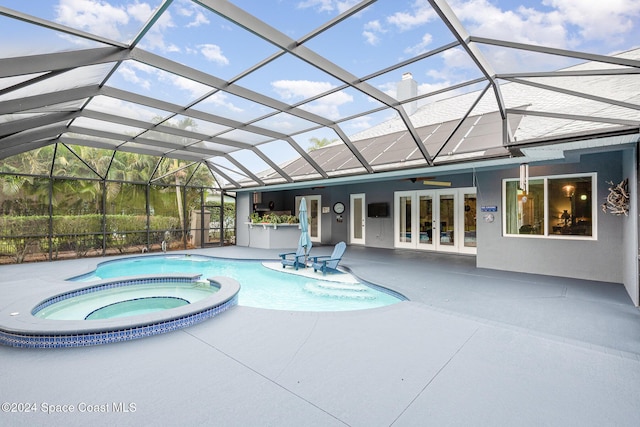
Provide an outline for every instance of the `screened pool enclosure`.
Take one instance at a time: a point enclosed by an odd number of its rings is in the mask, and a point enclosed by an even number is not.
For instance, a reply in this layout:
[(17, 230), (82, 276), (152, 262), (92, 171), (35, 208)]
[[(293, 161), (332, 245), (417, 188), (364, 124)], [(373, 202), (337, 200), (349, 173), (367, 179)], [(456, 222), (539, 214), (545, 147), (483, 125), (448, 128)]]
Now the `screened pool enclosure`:
[[(603, 146), (621, 144), (618, 137), (638, 134), (640, 57), (633, 26), (639, 10), (615, 4), (595, 10), (594, 2), (579, 2), (570, 10), (556, 3), (529, 1), (527, 7), (505, 0), (486, 2), (434, 0), (264, 1), (231, 0), (62, 0), (46, 1), (0, 0), (0, 197), (0, 262), (16, 262), (230, 244), (235, 242), (236, 218), (246, 218), (251, 212), (235, 213), (235, 196), (242, 193), (295, 190), (366, 181), (437, 176), (455, 170), (562, 158), (562, 150), (543, 148), (576, 142), (570, 149), (592, 148), (591, 138)], [(553, 234), (553, 225), (538, 229)]]
[(65, 144), (44, 147), (8, 159), (2, 162), (0, 180), (0, 263), (45, 260), (124, 253), (155, 251), (232, 244), (235, 239), (235, 201), (233, 195), (212, 188), (213, 178), (208, 169), (176, 159), (159, 159), (155, 157)]

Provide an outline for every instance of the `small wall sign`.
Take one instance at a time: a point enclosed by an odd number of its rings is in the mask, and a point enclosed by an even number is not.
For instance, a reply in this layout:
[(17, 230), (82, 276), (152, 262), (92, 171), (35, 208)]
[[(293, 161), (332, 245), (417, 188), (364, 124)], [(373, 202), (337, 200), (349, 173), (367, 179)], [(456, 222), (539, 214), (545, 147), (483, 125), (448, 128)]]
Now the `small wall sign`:
[(481, 206), (481, 212), (496, 212), (498, 211), (498, 207), (496, 206)]

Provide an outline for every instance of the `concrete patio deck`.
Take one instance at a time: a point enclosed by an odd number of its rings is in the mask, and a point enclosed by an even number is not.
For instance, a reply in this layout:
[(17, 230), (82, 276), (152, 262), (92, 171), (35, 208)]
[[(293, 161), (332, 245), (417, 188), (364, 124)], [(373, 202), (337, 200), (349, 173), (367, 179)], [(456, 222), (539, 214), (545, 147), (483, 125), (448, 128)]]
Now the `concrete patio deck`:
[[(65, 349), (22, 349), (0, 346), (0, 426), (66, 425), (105, 425), (328, 426), (637, 426), (640, 422), (636, 408), (640, 399), (640, 311), (633, 306), (622, 285), (477, 269), (474, 257), (409, 251), (348, 247), (341, 264), (362, 279), (397, 290), (411, 300), (383, 308), (349, 312), (317, 313), (268, 310), (237, 306), (213, 319), (190, 328), (148, 338), (101, 346)], [(64, 278), (91, 270), (105, 258), (0, 266), (0, 309), (47, 285), (51, 277)], [(223, 257), (276, 260), (278, 251), (235, 247), (224, 247), (189, 252)], [(330, 254), (332, 247), (314, 247), (315, 255)]]

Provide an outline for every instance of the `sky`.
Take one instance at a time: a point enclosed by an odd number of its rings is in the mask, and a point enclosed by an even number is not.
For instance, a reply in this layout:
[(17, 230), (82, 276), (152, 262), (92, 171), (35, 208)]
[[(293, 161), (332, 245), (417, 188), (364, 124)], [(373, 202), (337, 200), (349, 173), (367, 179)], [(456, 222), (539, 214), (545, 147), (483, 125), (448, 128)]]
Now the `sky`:
[[(285, 55), (247, 76), (242, 77), (243, 70), (279, 51), (275, 46), (191, 1), (175, 0), (140, 42), (139, 47), (226, 80), (237, 80), (237, 84), (292, 105), (341, 85), (340, 81), (291, 55)], [(450, 0), (449, 5), (470, 35), (600, 54), (610, 54), (640, 46), (640, 0)], [(426, 0), (379, 0), (356, 15), (339, 23), (305, 43), (308, 48), (332, 61), (358, 78), (369, 76), (394, 64), (452, 42), (454, 38)], [(160, 4), (159, 0), (0, 0), (1, 6), (124, 43), (130, 42)], [(233, 4), (247, 11), (293, 40), (299, 40), (359, 2), (352, 0), (233, 0)], [(393, 97), (402, 73), (411, 72), (418, 85), (418, 93), (429, 93), (481, 75), (462, 49), (451, 50), (370, 79), (369, 83)], [(127, 61), (110, 79), (107, 85), (176, 103), (189, 103), (210, 92), (214, 88), (149, 67), (139, 62)], [(0, 44), (0, 58), (101, 46), (96, 43), (23, 23), (0, 16), (0, 38), (15, 42)], [(487, 47), (480, 48), (497, 73), (530, 70), (554, 70), (576, 63), (558, 57)], [(383, 106), (378, 102), (355, 90), (343, 90), (299, 107), (337, 121)], [(244, 122), (254, 120), (272, 111), (267, 107), (221, 92), (196, 105), (197, 109)], [(280, 114), (254, 124), (286, 133), (302, 131), (310, 126), (309, 122), (290, 115)], [(370, 114), (342, 122), (346, 135), (350, 135), (393, 117), (387, 112)], [(132, 108), (112, 99), (96, 99), (95, 109), (117, 107), (132, 117), (166, 114), (164, 112)], [(332, 131), (319, 130), (300, 134), (293, 138), (306, 149), (311, 138), (338, 138)], [(263, 146), (265, 151), (294, 151), (279, 142)], [(226, 131), (222, 126), (214, 131)], [(95, 69), (97, 77), (102, 69)]]

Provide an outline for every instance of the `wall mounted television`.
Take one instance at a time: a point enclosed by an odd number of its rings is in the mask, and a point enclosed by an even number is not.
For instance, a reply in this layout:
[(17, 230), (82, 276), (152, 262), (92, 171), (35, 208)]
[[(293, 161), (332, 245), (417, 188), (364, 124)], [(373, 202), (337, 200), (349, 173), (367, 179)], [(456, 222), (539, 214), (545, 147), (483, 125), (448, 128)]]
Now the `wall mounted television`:
[(369, 217), (376, 218), (389, 217), (389, 204), (385, 202), (380, 202), (378, 203), (369, 203), (367, 207), (367, 216)]

